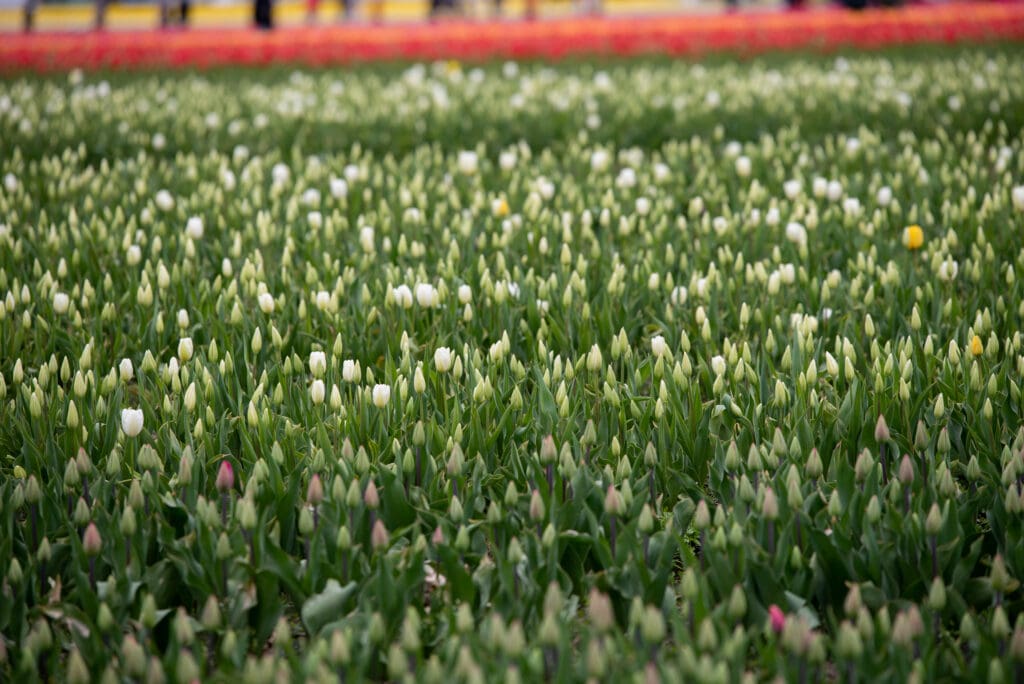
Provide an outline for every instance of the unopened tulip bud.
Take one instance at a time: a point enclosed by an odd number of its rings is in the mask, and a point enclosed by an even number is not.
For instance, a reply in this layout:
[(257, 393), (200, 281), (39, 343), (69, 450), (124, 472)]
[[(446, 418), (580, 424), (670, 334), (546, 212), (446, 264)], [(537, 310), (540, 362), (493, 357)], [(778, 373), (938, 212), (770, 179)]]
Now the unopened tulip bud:
[(323, 501), (324, 495), (324, 491), (319, 474), (314, 473), (310, 480), (307, 488), (306, 499), (308, 504), (312, 506), (318, 506)]
[(233, 488), (234, 480), (233, 469), (231, 463), (226, 460), (222, 460), (215, 483), (216, 489), (223, 494), (227, 492)]
[(95, 524), (90, 522), (83, 534), (82, 542), (84, 552), (89, 556), (94, 556), (98, 555), (102, 547), (102, 542), (100, 534)]
[(363, 496), (363, 501), (367, 508), (371, 510), (376, 510), (379, 506), (379, 497), (377, 488), (373, 480), (370, 480), (366, 487)]

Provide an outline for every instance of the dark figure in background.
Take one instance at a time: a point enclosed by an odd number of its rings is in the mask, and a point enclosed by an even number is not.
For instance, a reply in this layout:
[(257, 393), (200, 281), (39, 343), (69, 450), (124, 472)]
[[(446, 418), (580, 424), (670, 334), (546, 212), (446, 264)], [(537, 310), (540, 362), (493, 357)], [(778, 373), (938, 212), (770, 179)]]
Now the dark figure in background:
[(255, 0), (254, 9), (254, 18), (257, 28), (268, 30), (272, 29), (271, 0)]
[(26, 0), (24, 7), (24, 19), (23, 28), (24, 32), (28, 33), (32, 31), (34, 27), (35, 17), (39, 2), (39, 0)]
[(107, 5), (109, 0), (96, 0), (95, 18), (94, 25), (95, 30), (102, 30), (105, 26), (105, 22)]
[(430, 15), (432, 19), (442, 15), (450, 15), (454, 13), (456, 9), (456, 4), (455, 0), (431, 0)]

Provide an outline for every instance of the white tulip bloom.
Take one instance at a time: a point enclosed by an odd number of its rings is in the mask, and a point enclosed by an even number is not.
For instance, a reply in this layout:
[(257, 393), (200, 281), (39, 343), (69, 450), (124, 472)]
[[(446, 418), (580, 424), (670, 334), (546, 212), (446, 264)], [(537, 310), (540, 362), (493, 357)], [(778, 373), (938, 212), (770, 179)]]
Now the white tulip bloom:
[(825, 178), (819, 177), (815, 177), (812, 184), (812, 194), (818, 199), (825, 197), (828, 191), (828, 182)]
[(194, 351), (193, 340), (189, 337), (184, 337), (179, 340), (177, 351), (178, 357), (182, 363), (188, 362), (192, 358)]
[(272, 177), (274, 184), (280, 185), (286, 183), (290, 177), (290, 170), (286, 164), (278, 162), (272, 168)]
[(258, 295), (258, 303), (261, 310), (264, 314), (269, 314), (273, 312), (275, 307), (275, 302), (273, 296), (268, 292), (264, 292)]
[(515, 168), (517, 164), (517, 155), (515, 151), (510, 150), (506, 151), (502, 151), (499, 156), (499, 165), (502, 170), (507, 172)]
[(646, 197), (638, 197), (635, 202), (636, 213), (642, 216), (646, 216), (651, 211), (651, 200)]
[(130, 382), (134, 376), (133, 364), (130, 358), (123, 358), (119, 364), (119, 372), (120, 380), (125, 383)]
[(876, 192), (876, 202), (883, 207), (887, 207), (891, 202), (893, 198), (892, 189), (888, 186), (883, 186)]
[(789, 179), (783, 185), (784, 195), (790, 200), (795, 200), (802, 189), (802, 182), (798, 179)]
[(330, 307), (331, 299), (330, 295), (327, 291), (321, 290), (315, 294), (315, 304), (320, 311), (326, 310)]
[(142, 258), (142, 251), (139, 245), (133, 244), (128, 247), (126, 255), (126, 261), (128, 264), (133, 266), (139, 264)]
[(472, 299), (472, 291), (469, 285), (464, 284), (459, 286), (457, 293), (458, 299), (460, 303), (464, 305), (469, 303)]
[(386, 384), (376, 384), (372, 390), (372, 400), (374, 405), (378, 408), (384, 408), (389, 402), (391, 395), (391, 387)]
[(454, 356), (451, 349), (447, 347), (440, 347), (434, 351), (434, 365), (438, 372), (443, 373), (447, 373), (450, 369), (453, 363)]
[(1011, 192), (1012, 204), (1017, 211), (1024, 212), (1024, 185), (1013, 187)]
[(325, 383), (321, 379), (316, 379), (311, 383), (310, 390), (310, 395), (313, 402), (316, 405), (323, 403), (326, 393)]
[(806, 245), (807, 241), (807, 232), (805, 227), (799, 222), (791, 222), (787, 224), (785, 231), (788, 240), (799, 245)]
[(155, 202), (157, 207), (162, 211), (169, 211), (174, 208), (175, 202), (174, 198), (170, 192), (165, 189), (160, 189), (155, 196)]
[(308, 188), (303, 193), (301, 197), (301, 202), (308, 207), (318, 206), (321, 201), (321, 196), (320, 191), (315, 188)]
[(465, 175), (472, 175), (477, 173), (479, 164), (478, 155), (473, 151), (459, 151), (457, 158), (457, 166), (459, 171)]
[(349, 383), (358, 381), (358, 368), (356, 362), (350, 358), (343, 361), (342, 370), (342, 377), (344, 381)]
[(723, 355), (714, 355), (711, 360), (711, 368), (716, 377), (724, 376), (726, 372), (726, 361)]
[(957, 277), (959, 269), (957, 262), (948, 257), (940, 263), (937, 274), (940, 280), (946, 281), (948, 282), (953, 280)]
[(417, 303), (424, 308), (432, 308), (438, 305), (439, 301), (439, 295), (437, 289), (432, 285), (428, 283), (418, 283), (415, 288), (415, 295)]
[(359, 238), (360, 245), (364, 252), (368, 253), (373, 253), (375, 250), (375, 232), (373, 228), (368, 226), (365, 226), (360, 229)]
[(752, 163), (749, 157), (744, 155), (738, 157), (735, 162), (735, 169), (738, 176), (745, 178), (751, 174), (752, 168)]
[(668, 347), (664, 337), (661, 335), (656, 335), (651, 340), (651, 346), (652, 354), (657, 357), (662, 357), (667, 353)]
[(309, 357), (308, 363), (311, 374), (316, 378), (321, 378), (326, 373), (327, 361), (325, 352), (321, 351), (311, 351)]
[(628, 189), (634, 187), (637, 182), (635, 170), (629, 167), (625, 167), (620, 170), (615, 182), (616, 187), (623, 189)]
[(197, 240), (202, 238), (204, 233), (204, 227), (202, 219), (199, 217), (193, 216), (188, 219), (186, 226), (186, 234), (192, 239)]
[(830, 201), (837, 201), (842, 197), (843, 191), (842, 185), (839, 181), (833, 180), (828, 183), (826, 195)]
[(342, 199), (348, 196), (348, 184), (346, 180), (342, 178), (331, 178), (329, 184), (330, 194), (336, 199)]
[(55, 313), (62, 315), (68, 311), (70, 306), (70, 298), (65, 292), (58, 292), (54, 294), (52, 303)]
[(402, 284), (392, 290), (393, 297), (397, 305), (402, 308), (405, 309), (411, 308), (413, 304), (413, 294), (411, 289), (407, 285)]
[(144, 415), (142, 409), (122, 409), (121, 414), (121, 426), (123, 433), (129, 437), (134, 437), (141, 433), (144, 423)]
[(608, 152), (602, 149), (597, 149), (591, 155), (590, 163), (592, 171), (599, 172), (606, 170), (610, 162), (611, 158)]

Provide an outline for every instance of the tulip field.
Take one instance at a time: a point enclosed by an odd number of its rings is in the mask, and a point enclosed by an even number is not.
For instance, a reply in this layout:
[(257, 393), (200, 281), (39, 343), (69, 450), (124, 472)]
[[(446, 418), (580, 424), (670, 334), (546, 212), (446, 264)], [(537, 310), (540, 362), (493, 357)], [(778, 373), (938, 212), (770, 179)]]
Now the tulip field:
[(1024, 676), (1024, 312), (1024, 227), (1024, 48), (1008, 44), (677, 62), (656, 58), (466, 64), (453, 61), (348, 68), (5, 75), (0, 89), (0, 681), (137, 682), (871, 682), (1020, 682)]

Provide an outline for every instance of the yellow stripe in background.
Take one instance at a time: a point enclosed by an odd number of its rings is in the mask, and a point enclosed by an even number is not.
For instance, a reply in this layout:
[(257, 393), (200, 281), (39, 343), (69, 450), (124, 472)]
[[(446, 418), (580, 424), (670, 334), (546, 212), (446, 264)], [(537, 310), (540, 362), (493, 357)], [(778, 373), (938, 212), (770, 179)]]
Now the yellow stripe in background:
[[(610, 15), (653, 14), (685, 11), (689, 13), (718, 13), (725, 3), (714, 0), (604, 0), (604, 13)], [(92, 27), (95, 15), (94, 5), (77, 3), (57, 5), (40, 5), (37, 11), (35, 25), (40, 31), (82, 30)], [(245, 27), (252, 24), (253, 4), (197, 4), (193, 1), (189, 14), (189, 26), (203, 28)], [(155, 4), (111, 4), (106, 11), (106, 27), (113, 30), (147, 29), (157, 27), (159, 22), (159, 7)], [(426, 18), (430, 5), (429, 0), (383, 0), (383, 17), (385, 21), (420, 21)], [(274, 18), (277, 25), (295, 25), (304, 23), (307, 18), (306, 3), (300, 0), (274, 2)], [(573, 14), (576, 10), (571, 0), (538, 0), (539, 11), (543, 17), (558, 17)], [(342, 20), (340, 0), (320, 0), (316, 20), (321, 26)], [(19, 8), (2, 7), (0, 11), (0, 31), (19, 31), (23, 24), (23, 11)], [(492, 16), (493, 0), (462, 0), (468, 14), (482, 18)], [(526, 0), (503, 0), (502, 5), (503, 17), (522, 17)], [(373, 0), (354, 0), (356, 4), (355, 19), (364, 21), (370, 18)], [(755, 3), (743, 2), (744, 7), (768, 7), (774, 4), (764, 0)], [(174, 0), (170, 0), (173, 11), (176, 6)]]

